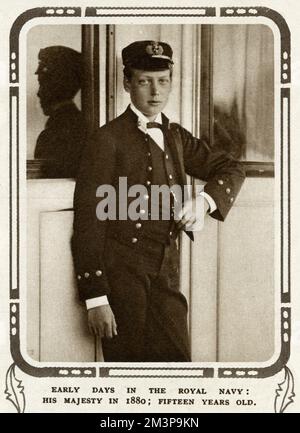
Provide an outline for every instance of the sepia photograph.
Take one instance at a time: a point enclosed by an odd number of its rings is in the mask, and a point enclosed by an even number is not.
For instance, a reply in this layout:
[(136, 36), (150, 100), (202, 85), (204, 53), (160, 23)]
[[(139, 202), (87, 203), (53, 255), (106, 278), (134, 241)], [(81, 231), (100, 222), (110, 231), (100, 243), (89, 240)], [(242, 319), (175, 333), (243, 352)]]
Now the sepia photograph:
[[(27, 33), (26, 95), (27, 99), (27, 181), (28, 201), (27, 266), (27, 349), (30, 356), (39, 361), (170, 362), (237, 361), (267, 361), (273, 356), (275, 344), (274, 313), (275, 302), (274, 283), (274, 39), (272, 30), (267, 25), (201, 25), (181, 24), (121, 25), (37, 25)], [(101, 199), (96, 196), (97, 187), (109, 184), (116, 190), (118, 210), (127, 199), (127, 188), (119, 185), (119, 179), (126, 179), (128, 189), (135, 185), (144, 185), (146, 202), (135, 204), (141, 208), (137, 217), (115, 215), (101, 221), (95, 213)], [(193, 185), (192, 195), (182, 202), (182, 214), (177, 218), (150, 218), (155, 200), (151, 186)], [(187, 206), (195, 200), (199, 202), (200, 216)], [(197, 217), (205, 221), (199, 230), (192, 227)], [(202, 188), (198, 195), (193, 193), (200, 182)], [(102, 198), (107, 206), (113, 197)], [(130, 197), (129, 207), (136, 199)]]

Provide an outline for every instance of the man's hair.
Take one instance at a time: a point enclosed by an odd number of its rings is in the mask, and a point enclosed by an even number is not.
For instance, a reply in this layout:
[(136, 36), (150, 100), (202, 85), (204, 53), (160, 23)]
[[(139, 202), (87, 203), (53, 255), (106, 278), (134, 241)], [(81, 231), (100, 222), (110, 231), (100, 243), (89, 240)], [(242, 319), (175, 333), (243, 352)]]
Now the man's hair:
[[(141, 70), (128, 65), (124, 67), (123, 72), (125, 78), (129, 81), (131, 80), (133, 73), (134, 70)], [(173, 70), (173, 66), (174, 65), (170, 64), (168, 66), (161, 68), (149, 69), (149, 70), (154, 71), (160, 71), (169, 70), (170, 72), (170, 78), (172, 78)], [(148, 70), (148, 69), (144, 69), (147, 70)]]

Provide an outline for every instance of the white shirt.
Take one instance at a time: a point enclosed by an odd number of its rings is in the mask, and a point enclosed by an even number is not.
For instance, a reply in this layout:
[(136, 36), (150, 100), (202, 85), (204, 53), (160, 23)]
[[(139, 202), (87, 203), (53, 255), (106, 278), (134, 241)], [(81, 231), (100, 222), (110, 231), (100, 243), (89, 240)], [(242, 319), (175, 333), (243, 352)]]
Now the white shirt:
[[(138, 117), (137, 127), (144, 133), (150, 135), (156, 144), (164, 151), (164, 138), (162, 130), (159, 128), (147, 128), (147, 124), (150, 120), (142, 113), (131, 103), (130, 108)], [(101, 296), (85, 300), (87, 309), (89, 309), (109, 304), (107, 296)], [(212, 197), (203, 191), (198, 194), (203, 196), (207, 201), (209, 205), (209, 214), (215, 211), (217, 207)], [(162, 117), (160, 112), (153, 121), (162, 124)]]
[[(142, 113), (131, 103), (130, 105), (130, 109), (137, 115), (138, 119), (137, 126), (138, 124), (138, 129), (139, 129), (144, 133), (150, 135), (156, 144), (160, 147), (163, 152), (165, 147), (164, 144), (164, 138), (162, 130), (159, 128), (147, 128), (147, 124), (150, 120)], [(153, 121), (157, 123), (162, 124), (162, 117), (160, 112)]]

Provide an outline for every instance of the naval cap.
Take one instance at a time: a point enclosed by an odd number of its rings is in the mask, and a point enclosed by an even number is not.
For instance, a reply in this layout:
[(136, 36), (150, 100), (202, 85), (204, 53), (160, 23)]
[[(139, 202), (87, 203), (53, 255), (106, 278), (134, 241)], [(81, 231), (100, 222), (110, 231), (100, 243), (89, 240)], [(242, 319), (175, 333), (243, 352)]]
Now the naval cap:
[(81, 53), (71, 48), (64, 46), (50, 46), (39, 50), (39, 56), (38, 54), (39, 64), (35, 73), (37, 74), (40, 85), (46, 86), (54, 91), (62, 92), (65, 95), (72, 98), (81, 86), (82, 78), (82, 58)]
[(148, 40), (144, 41), (137, 41), (132, 43), (126, 47), (122, 51), (122, 58), (124, 66), (129, 66), (138, 69), (148, 70), (163, 69), (167, 69), (173, 64), (172, 57), (173, 53), (172, 49), (168, 43), (162, 42)]

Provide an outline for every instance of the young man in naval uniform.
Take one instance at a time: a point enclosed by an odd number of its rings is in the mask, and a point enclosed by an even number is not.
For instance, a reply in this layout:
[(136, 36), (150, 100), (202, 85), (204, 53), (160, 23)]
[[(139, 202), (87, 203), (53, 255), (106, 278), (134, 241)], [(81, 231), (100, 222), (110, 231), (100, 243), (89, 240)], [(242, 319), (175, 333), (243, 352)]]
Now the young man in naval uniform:
[[(192, 238), (190, 230), (200, 217), (193, 211), (195, 203), (213, 218), (223, 221), (234, 202), (244, 179), (244, 173), (240, 164), (228, 154), (222, 151), (213, 151), (207, 142), (196, 138), (178, 124), (171, 123), (162, 112), (167, 103), (172, 85), (172, 48), (165, 42), (137, 41), (123, 49), (122, 56), (124, 67), (124, 88), (130, 94), (131, 102), (124, 113), (98, 130), (91, 141), (83, 157), (74, 197), (74, 233), (72, 241), (73, 254), (80, 297), (86, 304), (88, 311), (88, 322), (91, 332), (101, 337), (105, 361), (144, 362), (187, 362), (191, 360), (187, 328), (187, 303), (179, 288), (179, 255), (176, 239), (181, 228)], [(148, 190), (143, 199), (150, 205), (140, 208), (140, 219), (125, 218), (101, 220), (96, 214), (102, 199), (96, 196), (96, 189), (103, 184), (113, 186), (118, 193), (119, 178), (126, 178), (128, 189), (135, 185), (142, 185)], [(203, 191), (196, 197), (185, 202), (176, 221), (172, 212), (169, 219), (160, 218), (151, 220), (151, 186), (156, 185), (163, 186), (186, 185), (186, 173), (207, 182)]]

